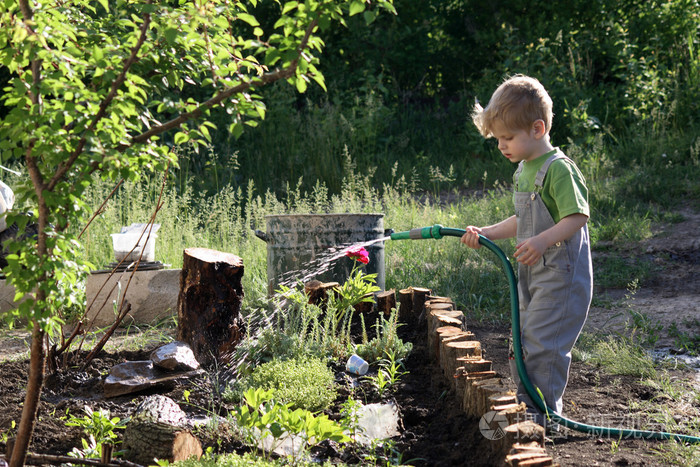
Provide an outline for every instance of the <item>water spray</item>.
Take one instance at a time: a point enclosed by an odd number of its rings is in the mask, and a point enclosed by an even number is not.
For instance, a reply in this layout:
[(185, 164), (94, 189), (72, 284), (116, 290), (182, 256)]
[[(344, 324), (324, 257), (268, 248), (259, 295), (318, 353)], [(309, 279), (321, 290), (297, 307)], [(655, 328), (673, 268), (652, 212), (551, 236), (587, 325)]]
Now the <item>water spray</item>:
[[(479, 243), (487, 248), (497, 255), (502, 264), (509, 283), (511, 302), (511, 324), (514, 356), (519, 377), (532, 401), (553, 421), (576, 431), (602, 436), (607, 436), (615, 438), (623, 438), (667, 440), (673, 440), (686, 443), (700, 443), (700, 437), (680, 434), (631, 429), (626, 429), (589, 425), (571, 420), (557, 413), (547, 405), (529, 378), (525, 366), (522, 353), (519, 303), (516, 277), (509, 259), (499, 247), (486, 237), (479, 235)], [(440, 239), (446, 236), (462, 237), (467, 230), (443, 227), (440, 223), (435, 225), (421, 228), (415, 228), (407, 231), (391, 233), (390, 240), (421, 239)]]

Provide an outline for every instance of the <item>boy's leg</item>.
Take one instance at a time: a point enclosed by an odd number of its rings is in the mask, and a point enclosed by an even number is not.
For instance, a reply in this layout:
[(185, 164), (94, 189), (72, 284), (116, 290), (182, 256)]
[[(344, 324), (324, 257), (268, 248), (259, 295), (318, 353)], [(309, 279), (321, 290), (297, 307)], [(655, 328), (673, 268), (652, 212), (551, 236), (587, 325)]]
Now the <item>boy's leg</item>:
[[(571, 358), (571, 351), (586, 319), (589, 301), (577, 296), (576, 289), (567, 281), (562, 281), (555, 277), (544, 287), (527, 288), (536, 292), (531, 296), (528, 292), (521, 289), (521, 341), (526, 371), (532, 384), (541, 391), (548, 406), (560, 414), (563, 408), (563, 394), (567, 383)], [(524, 386), (517, 375), (517, 368), (514, 361), (511, 361), (511, 371), (518, 388), (518, 398), (525, 403), (531, 411), (539, 411), (527, 393)], [(527, 287), (527, 279), (524, 282), (518, 285)], [(539, 276), (537, 282), (543, 285)]]

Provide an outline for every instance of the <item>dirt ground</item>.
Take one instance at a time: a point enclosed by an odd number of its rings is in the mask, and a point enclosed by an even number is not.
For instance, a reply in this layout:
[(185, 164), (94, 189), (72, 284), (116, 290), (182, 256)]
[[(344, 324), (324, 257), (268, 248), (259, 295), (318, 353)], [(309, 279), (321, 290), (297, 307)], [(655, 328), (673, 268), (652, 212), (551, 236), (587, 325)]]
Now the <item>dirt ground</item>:
[[(631, 259), (646, 258), (652, 266), (649, 277), (631, 298), (626, 290), (598, 290), (586, 327), (587, 332), (623, 330), (632, 310), (645, 315), (655, 324), (658, 348), (678, 348), (670, 330), (673, 324), (682, 332), (698, 335), (700, 321), (700, 211), (684, 208), (682, 222), (655, 226), (654, 238), (623, 248), (603, 248), (593, 253), (596, 260), (612, 254)], [(478, 430), (479, 421), (463, 414), (448, 383), (425, 354), (425, 333), (415, 330), (405, 330), (405, 338), (414, 342), (414, 351), (406, 362), (407, 373), (391, 396), (400, 408), (402, 428), (395, 446), (405, 464), (417, 466), (478, 466), (499, 465), (500, 460), (492, 455), (488, 440)], [(46, 381), (31, 450), (38, 453), (65, 455), (74, 447), (80, 446), (80, 429), (64, 426), (66, 411), (78, 415), (85, 405), (109, 409), (113, 416), (126, 417), (146, 394), (104, 399), (101, 385), (110, 367), (123, 361), (144, 359), (155, 346), (150, 344), (139, 351), (103, 353), (84, 373), (73, 368), (49, 376)], [(700, 416), (700, 399), (674, 398), (634, 377), (608, 375), (589, 365), (574, 361), (565, 398), (565, 414), (578, 421), (607, 426), (644, 425), (648, 414), (639, 410), (639, 403), (658, 401), (672, 408), (674, 422), (681, 426)], [(546, 449), (561, 466), (663, 466), (674, 462), (667, 452), (678, 450), (667, 442), (600, 438), (564, 429), (559, 436), (547, 441)], [(5, 449), (5, 435), (12, 436), (11, 421), (19, 421), (26, 383), (27, 361), (20, 356), (26, 349), (26, 334), (3, 330), (0, 344), (0, 390), (0, 453)], [(224, 414), (232, 408), (218, 400), (211, 377), (205, 375), (186, 383), (160, 388), (156, 392), (174, 398), (190, 414), (203, 413), (205, 408)], [(507, 328), (467, 325), (482, 343), (486, 358), (494, 361), (494, 368), (501, 377), (510, 377), (507, 362)], [(221, 452), (241, 451), (243, 447), (223, 431), (217, 435), (202, 435), (202, 443)], [(332, 461), (366, 465), (360, 453), (343, 452), (326, 443), (316, 454)], [(664, 371), (664, 377), (680, 380), (700, 389), (699, 371), (676, 366)], [(339, 402), (347, 395), (348, 378), (338, 365), (338, 381), (347, 388), (340, 391)], [(698, 465), (700, 458), (676, 461), (678, 465)], [(363, 393), (367, 403), (378, 399), (368, 388)], [(184, 390), (190, 391), (188, 404), (184, 403)], [(656, 429), (665, 429), (664, 424), (657, 420)]]

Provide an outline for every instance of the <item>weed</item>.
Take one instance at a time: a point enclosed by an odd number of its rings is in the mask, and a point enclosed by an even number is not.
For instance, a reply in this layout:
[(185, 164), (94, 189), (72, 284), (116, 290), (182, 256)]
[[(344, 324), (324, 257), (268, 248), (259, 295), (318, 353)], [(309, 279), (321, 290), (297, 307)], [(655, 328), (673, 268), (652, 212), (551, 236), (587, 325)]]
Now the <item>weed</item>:
[(0, 443), (5, 444), (7, 444), (8, 440), (13, 436), (14, 431), (16, 427), (16, 423), (15, 420), (11, 420), (9, 429), (8, 429), (4, 431), (0, 434)]
[(395, 353), (387, 351), (385, 353), (387, 358), (381, 360), (379, 364), (379, 368), (376, 376), (369, 376), (365, 378), (367, 380), (376, 388), (380, 398), (383, 397), (387, 390), (395, 387), (401, 377), (407, 373), (406, 371), (402, 371), (403, 365), (400, 359), (397, 359)]
[(357, 437), (360, 432), (365, 430), (359, 423), (360, 417), (359, 412), (363, 405), (361, 401), (353, 399), (352, 397), (349, 397), (342, 405), (340, 415), (341, 413), (341, 423), (346, 429), (355, 444), (357, 441)]
[(89, 438), (81, 440), (83, 449), (74, 448), (70, 454), (75, 457), (81, 458), (96, 457), (100, 457), (105, 445), (113, 445), (118, 443), (115, 430), (126, 428), (126, 421), (122, 421), (119, 417), (110, 417), (109, 411), (104, 409), (93, 410), (87, 405), (84, 409), (85, 415), (81, 417), (70, 415), (65, 424), (67, 426), (73, 426), (82, 428), (84, 432)]
[(700, 327), (700, 320), (696, 319), (694, 320), (687, 320), (682, 324), (691, 329), (695, 328), (695, 332), (684, 332), (680, 330), (676, 322), (672, 323), (669, 328), (669, 336), (674, 337), (675, 339), (675, 345), (678, 349), (691, 355), (696, 356), (700, 354)]
[(609, 336), (599, 337), (583, 334), (579, 339), (573, 353), (574, 358), (590, 364), (601, 366), (607, 373), (621, 375), (631, 375), (646, 378), (653, 378), (657, 375), (654, 363), (650, 356), (637, 344), (630, 338), (623, 336)]
[(376, 336), (370, 341), (357, 345), (355, 352), (368, 362), (372, 363), (378, 361), (385, 355), (392, 355), (392, 358), (399, 360), (406, 358), (412, 349), (412, 343), (408, 342), (404, 342), (397, 336), (397, 330), (400, 325), (398, 322), (398, 309), (392, 309), (388, 319), (380, 315), (375, 324)]
[(639, 284), (647, 280), (655, 269), (654, 265), (651, 261), (642, 257), (630, 258), (625, 258), (619, 255), (610, 256), (594, 257), (594, 261), (595, 279), (596, 285), (605, 288), (625, 288), (633, 281)]

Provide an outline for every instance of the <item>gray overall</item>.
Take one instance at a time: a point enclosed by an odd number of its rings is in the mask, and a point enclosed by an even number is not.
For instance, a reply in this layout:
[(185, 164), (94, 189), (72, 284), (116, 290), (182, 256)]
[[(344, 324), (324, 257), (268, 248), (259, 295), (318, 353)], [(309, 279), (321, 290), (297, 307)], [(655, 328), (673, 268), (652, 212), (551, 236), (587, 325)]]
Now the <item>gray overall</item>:
[[(563, 394), (567, 383), (571, 358), (571, 351), (585, 322), (592, 297), (592, 268), (588, 229), (585, 225), (569, 239), (547, 248), (539, 262), (533, 266), (519, 265), (518, 285), (522, 349), (526, 371), (531, 381), (543, 394), (548, 407), (561, 414), (563, 406)], [(514, 192), (514, 199), (517, 222), (517, 239), (519, 243), (555, 225), (552, 217), (539, 194), (548, 168), (554, 160), (566, 157), (559, 153), (550, 157), (536, 175), (534, 192)], [(519, 400), (525, 402), (531, 412), (536, 408), (519, 379), (515, 362), (511, 360), (511, 373), (518, 387), (517, 394)], [(522, 170), (522, 164), (516, 172), (516, 180)]]

